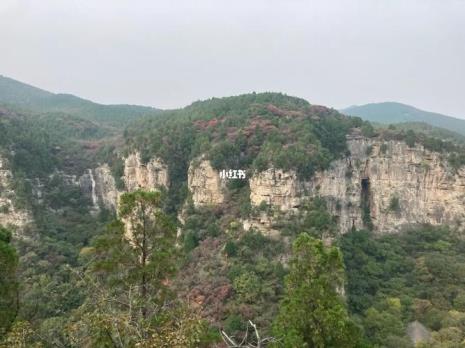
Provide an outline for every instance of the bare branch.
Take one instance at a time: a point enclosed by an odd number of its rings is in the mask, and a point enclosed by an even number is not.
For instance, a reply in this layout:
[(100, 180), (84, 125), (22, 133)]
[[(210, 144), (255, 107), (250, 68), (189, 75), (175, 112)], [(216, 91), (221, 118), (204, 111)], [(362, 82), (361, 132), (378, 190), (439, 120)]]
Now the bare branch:
[[(240, 343), (237, 343), (232, 337), (227, 334), (222, 330), (220, 331), (222, 338), (226, 345), (230, 348), (265, 348), (269, 343), (276, 342), (276, 339), (273, 337), (266, 337), (262, 339), (257, 328), (256, 324), (249, 320), (247, 326), (246, 331), (244, 337)], [(249, 337), (248, 335), (249, 331), (249, 327), (252, 327), (254, 329), (255, 337), (252, 342), (249, 342)]]

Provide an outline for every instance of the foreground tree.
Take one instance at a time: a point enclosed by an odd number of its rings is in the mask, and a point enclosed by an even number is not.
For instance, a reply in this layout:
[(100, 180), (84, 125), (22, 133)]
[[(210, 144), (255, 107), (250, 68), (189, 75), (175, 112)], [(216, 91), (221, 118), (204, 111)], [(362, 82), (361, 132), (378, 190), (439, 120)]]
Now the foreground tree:
[(360, 331), (350, 319), (343, 299), (338, 291), (343, 288), (343, 278), (344, 272), (341, 252), (335, 247), (326, 248), (321, 241), (313, 238), (303, 232), (296, 240), (293, 246), (293, 255), (290, 262), (290, 272), (285, 281), (286, 289), (286, 294), (280, 305), (280, 309), (273, 326), (273, 332), (278, 342), (275, 346), (280, 347), (360, 347)]
[(138, 191), (122, 195), (120, 201), (119, 220), (109, 225), (106, 232), (96, 240), (93, 247), (81, 251), (83, 260), (89, 260), (90, 266), (88, 271), (81, 277), (89, 291), (86, 301), (74, 314), (68, 328), (68, 335), (73, 346), (84, 347), (201, 347), (206, 338), (208, 327), (198, 314), (187, 306), (174, 299), (170, 291), (170, 281), (176, 271), (177, 251), (175, 246), (176, 232), (174, 226), (161, 209), (161, 198), (158, 192)]
[(10, 243), (11, 241), (11, 232), (0, 226), (0, 340), (10, 328), (17, 314), (18, 308), (18, 286), (16, 278), (16, 271), (18, 259), (15, 249)]
[(131, 306), (132, 316), (145, 320), (164, 304), (169, 293), (168, 283), (170, 278), (174, 275), (176, 255), (175, 242), (176, 234), (174, 226), (160, 209), (161, 199), (159, 192), (139, 191), (123, 194), (120, 199), (119, 214), (120, 219), (109, 225), (106, 233), (95, 241), (95, 253), (96, 259), (93, 263), (92, 270), (108, 287), (115, 294), (123, 292), (130, 294), (127, 304)]

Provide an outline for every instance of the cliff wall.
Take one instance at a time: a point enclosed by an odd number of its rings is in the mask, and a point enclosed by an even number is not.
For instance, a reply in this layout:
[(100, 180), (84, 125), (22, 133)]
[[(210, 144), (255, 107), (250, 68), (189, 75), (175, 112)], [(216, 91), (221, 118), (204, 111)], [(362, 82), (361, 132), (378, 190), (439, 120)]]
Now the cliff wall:
[(80, 179), (81, 191), (89, 197), (92, 201), (94, 211), (98, 211), (100, 206), (102, 206), (111, 211), (116, 212), (118, 205), (118, 200), (120, 195), (125, 192), (131, 192), (140, 189), (151, 191), (157, 190), (163, 187), (168, 188), (169, 183), (168, 168), (159, 158), (153, 158), (146, 164), (142, 163), (140, 153), (134, 152), (124, 159), (124, 174), (121, 179), (125, 185), (125, 189), (118, 190), (115, 180), (108, 164), (103, 164), (92, 170), (89, 169)]
[(360, 228), (367, 224), (363, 220), (364, 208), (369, 214), (374, 230), (381, 232), (392, 232), (398, 230), (404, 226), (418, 223), (462, 225), (465, 220), (465, 168), (454, 171), (440, 154), (429, 151), (420, 145), (410, 148), (405, 142), (372, 140), (359, 137), (347, 140), (351, 156), (334, 162), (329, 170), (318, 173), (308, 184), (312, 195), (319, 195), (326, 199), (332, 213), (338, 217), (342, 233), (354, 226)]
[(224, 183), (221, 179), (218, 172), (213, 169), (209, 161), (204, 159), (200, 159), (191, 163), (188, 170), (188, 186), (191, 193), (194, 206), (198, 207), (200, 206), (217, 205), (223, 203), (224, 199)]
[(11, 228), (15, 231), (20, 231), (33, 221), (31, 213), (27, 210), (16, 207), (14, 202), (16, 194), (15, 193), (12, 186), (12, 181), (13, 175), (9, 168), (7, 159), (1, 156), (0, 157), (0, 225)]
[[(351, 136), (347, 141), (350, 154), (346, 157), (333, 162), (329, 169), (316, 173), (306, 180), (299, 180), (295, 172), (272, 168), (252, 176), (249, 180), (251, 205), (258, 207), (263, 202), (285, 213), (291, 213), (297, 210), (304, 199), (319, 196), (325, 199), (331, 213), (336, 217), (342, 234), (353, 228), (370, 228), (381, 233), (395, 232), (408, 225), (426, 223), (434, 225), (445, 224), (461, 226), (465, 221), (465, 168), (454, 171), (440, 154), (429, 151), (419, 144), (412, 147), (401, 141), (384, 141), (380, 139), (368, 139), (361, 136)], [(188, 171), (188, 185), (195, 207), (214, 206), (224, 203), (226, 189), (225, 180), (221, 179), (218, 173), (204, 157), (191, 162)], [(123, 178), (128, 192), (139, 188), (152, 190), (169, 185), (168, 168), (160, 159), (153, 158), (145, 166), (140, 159), (140, 154), (135, 153), (126, 158)], [(101, 202), (107, 208), (115, 210), (119, 194), (109, 168), (105, 165), (92, 170), (93, 176), (85, 181), (95, 186), (88, 189), (94, 202)], [(261, 215), (260, 219), (246, 221), (245, 226), (260, 227), (261, 230), (270, 230), (273, 222)]]

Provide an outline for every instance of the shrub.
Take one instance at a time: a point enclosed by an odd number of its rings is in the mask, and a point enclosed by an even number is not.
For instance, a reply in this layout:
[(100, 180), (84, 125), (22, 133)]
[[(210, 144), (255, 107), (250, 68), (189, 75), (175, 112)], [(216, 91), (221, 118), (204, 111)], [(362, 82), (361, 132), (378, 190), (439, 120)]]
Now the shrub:
[(412, 130), (408, 130), (405, 136), (405, 141), (408, 146), (412, 148), (413, 146), (414, 148), (416, 140), (416, 136), (415, 134)]
[(228, 241), (225, 246), (225, 251), (228, 257), (233, 257), (237, 255), (237, 245), (232, 241)]
[(232, 333), (245, 330), (246, 326), (245, 326), (244, 322), (240, 316), (235, 314), (229, 315), (225, 322), (225, 331), (229, 333)]
[(392, 196), (394, 197), (391, 197), (389, 205), (389, 211), (394, 212), (399, 212), (400, 210), (400, 205), (399, 198), (396, 196)]
[(194, 232), (190, 231), (186, 233), (184, 237), (184, 249), (186, 253), (187, 253), (191, 251), (196, 247), (198, 246), (199, 242), (199, 241), (197, 237)]

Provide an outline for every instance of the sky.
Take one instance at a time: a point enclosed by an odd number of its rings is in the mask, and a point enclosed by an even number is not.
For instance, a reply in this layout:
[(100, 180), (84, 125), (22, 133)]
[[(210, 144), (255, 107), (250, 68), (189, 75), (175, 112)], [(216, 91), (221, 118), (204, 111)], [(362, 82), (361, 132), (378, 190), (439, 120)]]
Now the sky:
[(312, 103), (338, 108), (380, 101), (398, 101), (427, 110), (465, 118), (465, 0), (228, 0), (0, 0), (0, 74), (55, 92), (71, 93), (97, 102), (139, 104), (163, 108), (183, 107), (197, 100), (252, 92), (275, 91), (304, 98)]

